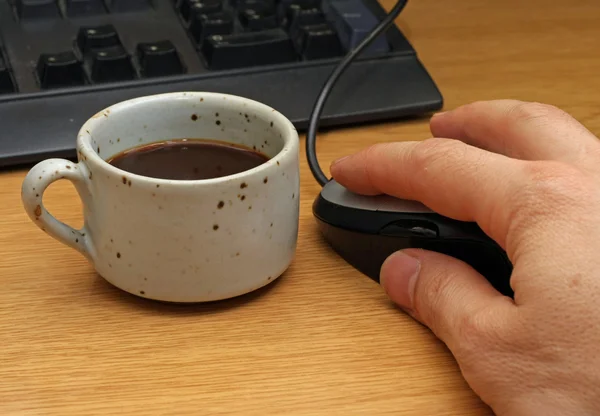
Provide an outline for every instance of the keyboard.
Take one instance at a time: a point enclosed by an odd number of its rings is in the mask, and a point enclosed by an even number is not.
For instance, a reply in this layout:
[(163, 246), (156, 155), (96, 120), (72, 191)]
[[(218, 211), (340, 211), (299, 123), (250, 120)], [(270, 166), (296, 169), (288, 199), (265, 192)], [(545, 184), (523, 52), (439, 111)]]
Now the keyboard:
[[(0, 167), (28, 164), (50, 157), (75, 158), (75, 140), (80, 126), (96, 112), (115, 103), (140, 96), (177, 91), (207, 91), (234, 94), (263, 102), (277, 109), (290, 119), (300, 131), (306, 129), (311, 111), (319, 91), (335, 66), (348, 50), (356, 46), (386, 13), (376, 0), (0, 0)], [(442, 97), (436, 85), (418, 58), (415, 50), (396, 26), (378, 38), (347, 70), (336, 85), (323, 111), (321, 126), (334, 127), (424, 114), (442, 108)]]

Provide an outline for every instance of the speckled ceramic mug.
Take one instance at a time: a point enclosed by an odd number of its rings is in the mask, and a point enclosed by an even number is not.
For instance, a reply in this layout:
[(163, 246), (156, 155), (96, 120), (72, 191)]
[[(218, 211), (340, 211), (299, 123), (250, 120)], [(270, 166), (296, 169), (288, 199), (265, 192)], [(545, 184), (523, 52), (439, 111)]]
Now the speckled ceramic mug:
[[(123, 290), (142, 297), (169, 302), (199, 302), (219, 300), (247, 293), (265, 285), (279, 277), (293, 261), (297, 241), (299, 214), (299, 138), (291, 122), (274, 109), (249, 99), (216, 93), (182, 92), (143, 97), (119, 103), (96, 114), (83, 125), (77, 136), (78, 164), (62, 159), (48, 159), (33, 167), (22, 184), (22, 200), (26, 211), (34, 223), (51, 236), (85, 255), (102, 277)], [(118, 169), (105, 161), (122, 151), (153, 142), (178, 138), (214, 139), (257, 148), (270, 158), (266, 163), (238, 174), (206, 180), (183, 181), (149, 178)], [(59, 179), (70, 179), (81, 197), (84, 211), (84, 227), (78, 231), (59, 221), (45, 209), (42, 200), (45, 189)]]

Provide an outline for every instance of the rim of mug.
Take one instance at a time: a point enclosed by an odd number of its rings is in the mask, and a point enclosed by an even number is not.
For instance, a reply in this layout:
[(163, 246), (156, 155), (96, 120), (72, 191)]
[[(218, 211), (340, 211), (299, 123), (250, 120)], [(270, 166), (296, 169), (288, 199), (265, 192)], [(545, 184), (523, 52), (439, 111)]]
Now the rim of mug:
[[(299, 138), (297, 130), (290, 120), (277, 110), (265, 104), (255, 100), (230, 94), (213, 92), (180, 91), (175, 92), (156, 94), (138, 97), (116, 103), (98, 112), (87, 120), (81, 127), (77, 136), (77, 149), (88, 163), (93, 163), (118, 175), (125, 175), (138, 180), (145, 180), (153, 183), (190, 185), (220, 183), (243, 178), (253, 174), (257, 174), (275, 165), (282, 159), (283, 155), (299, 147)], [(104, 160), (91, 146), (93, 126), (106, 122), (105, 114), (115, 111), (121, 111), (152, 100), (161, 101), (178, 97), (183, 98), (189, 96), (200, 98), (210, 97), (221, 99), (225, 98), (240, 103), (245, 103), (255, 108), (260, 107), (266, 112), (270, 112), (273, 118), (278, 121), (283, 130), (283, 146), (279, 152), (265, 162), (253, 168), (233, 174), (215, 178), (187, 180), (158, 178), (136, 174), (119, 168)]]

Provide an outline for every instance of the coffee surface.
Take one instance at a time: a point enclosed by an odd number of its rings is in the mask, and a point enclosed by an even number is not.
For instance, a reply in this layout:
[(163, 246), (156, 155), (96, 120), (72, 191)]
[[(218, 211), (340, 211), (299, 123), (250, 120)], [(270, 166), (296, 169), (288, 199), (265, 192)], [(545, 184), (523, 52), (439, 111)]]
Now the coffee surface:
[(174, 139), (148, 144), (130, 149), (119, 154), (108, 160), (113, 166), (132, 173), (144, 176), (163, 179), (182, 180), (197, 180), (221, 177), (238, 173), (251, 169), (264, 163), (269, 159), (266, 155), (245, 147), (224, 142), (196, 139)]

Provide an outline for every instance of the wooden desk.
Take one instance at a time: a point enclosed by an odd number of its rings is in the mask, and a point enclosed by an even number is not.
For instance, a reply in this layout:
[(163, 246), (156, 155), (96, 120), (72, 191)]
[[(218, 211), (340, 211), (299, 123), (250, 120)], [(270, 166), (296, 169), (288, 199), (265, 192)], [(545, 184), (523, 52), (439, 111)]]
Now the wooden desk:
[[(169, 306), (132, 297), (103, 282), (80, 255), (48, 237), (33, 225), (22, 211), (19, 194), (24, 171), (0, 174), (0, 415), (151, 415), (216, 414), (365, 415), (485, 415), (491, 413), (469, 389), (451, 355), (428, 331), (392, 307), (378, 286), (341, 261), (320, 240), (311, 215), (311, 204), (319, 189), (303, 163), (300, 238), (296, 262), (280, 280), (258, 293), (210, 306)], [(412, 0), (399, 22), (444, 93), (447, 109), (479, 99), (515, 98), (553, 103), (572, 113), (596, 133), (600, 133), (600, 54), (600, 9), (597, 0), (558, 2), (540, 0), (462, 1)], [(334, 131), (319, 138), (319, 156), (326, 167), (333, 159), (378, 141), (419, 140), (429, 136), (427, 119)], [(53, 187), (46, 201), (53, 214), (72, 224), (81, 225), (80, 203), (69, 183), (59, 183)]]

